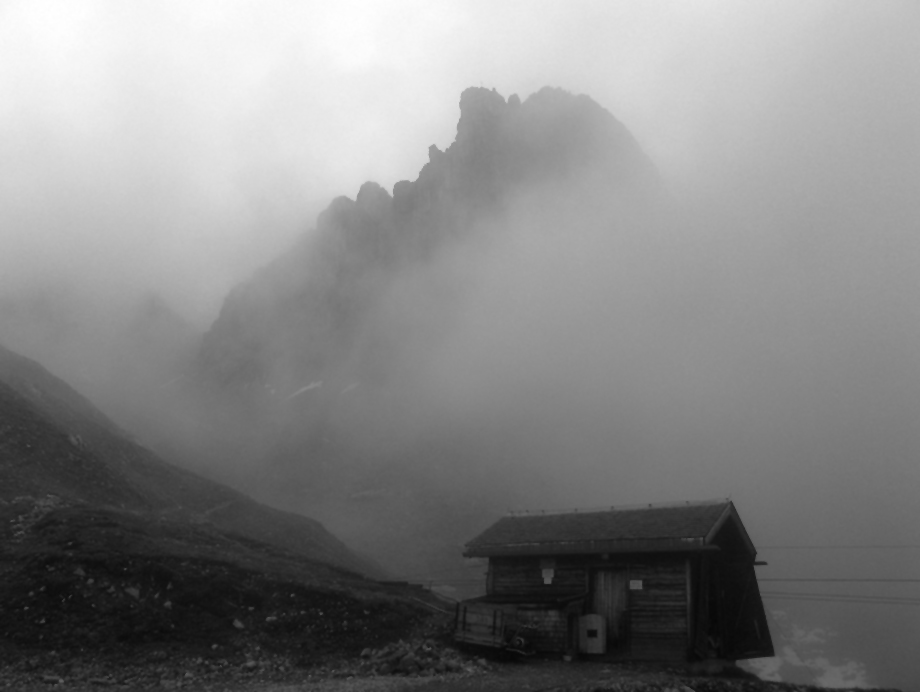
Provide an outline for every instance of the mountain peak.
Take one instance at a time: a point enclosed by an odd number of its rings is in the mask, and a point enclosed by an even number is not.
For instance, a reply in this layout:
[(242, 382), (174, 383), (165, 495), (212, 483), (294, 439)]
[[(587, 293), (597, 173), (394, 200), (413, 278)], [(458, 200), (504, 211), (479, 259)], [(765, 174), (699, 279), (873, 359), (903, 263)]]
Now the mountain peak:
[(202, 346), (201, 361), (205, 369), (244, 390), (282, 392), (293, 381), (323, 379), (318, 372), (350, 351), (350, 341), (359, 333), (355, 322), (368, 311), (398, 269), (430, 258), (446, 244), (470, 236), (483, 218), (501, 210), (514, 194), (532, 185), (571, 182), (586, 174), (599, 175), (609, 193), (658, 188), (656, 170), (624, 126), (592, 99), (547, 86), (523, 101), (515, 94), (506, 99), (494, 89), (470, 87), (459, 96), (460, 117), (454, 142), (443, 152), (435, 144), (428, 148), (429, 159), (415, 181), (402, 180), (394, 184), (392, 196), (376, 182), (364, 182), (355, 199), (339, 196), (317, 218), (316, 229), (296, 249), (257, 273), (246, 285), (233, 290)]
[(470, 87), (463, 91), (460, 98), (460, 118), (457, 129), (457, 141), (462, 142), (466, 137), (473, 136), (499, 124), (508, 107), (505, 100), (494, 88), (490, 90), (482, 87)]

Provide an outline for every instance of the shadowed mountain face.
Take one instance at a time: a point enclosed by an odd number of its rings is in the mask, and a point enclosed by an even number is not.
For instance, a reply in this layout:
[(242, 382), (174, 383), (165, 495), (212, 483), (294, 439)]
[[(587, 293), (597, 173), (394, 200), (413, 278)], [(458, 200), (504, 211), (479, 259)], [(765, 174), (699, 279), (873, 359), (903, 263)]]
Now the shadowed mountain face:
[[(297, 246), (232, 291), (204, 341), (199, 360), (201, 367), (224, 386), (286, 399), (313, 383), (344, 377), (342, 389), (368, 378), (383, 377), (388, 366), (386, 348), (400, 348), (380, 326), (368, 328), (376, 315), (385, 318), (387, 307), (384, 303), (396, 280), (478, 234), (500, 232), (496, 225), (517, 195), (546, 186), (552, 187), (590, 171), (611, 197), (654, 187), (657, 174), (627, 130), (616, 119), (589, 98), (546, 87), (522, 103), (515, 95), (506, 101), (496, 91), (472, 87), (461, 94), (456, 140), (445, 152), (431, 145), (428, 161), (415, 181), (396, 182), (392, 196), (375, 182), (364, 183), (354, 200), (340, 196), (319, 216), (315, 232), (306, 234)], [(433, 287), (446, 293), (437, 310), (449, 311), (456, 286), (446, 281)], [(395, 317), (402, 317), (418, 307), (407, 303)]]
[(166, 463), (136, 443), (81, 395), (33, 361), (0, 347), (0, 471), (4, 480), (0, 489), (0, 503), (13, 506), (30, 498), (40, 503), (51, 495), (53, 507), (61, 504), (91, 510), (102, 508), (127, 511), (155, 523), (162, 520), (195, 528), (224, 540), (250, 539), (327, 565), (360, 573), (379, 573), (374, 566), (357, 557), (316, 521), (267, 508), (242, 494)]
[[(544, 421), (556, 414), (542, 409), (546, 391), (532, 392), (530, 372), (561, 378), (542, 362), (558, 336), (540, 335), (561, 313), (572, 315), (566, 304), (588, 304), (567, 287), (590, 293), (589, 283), (607, 279), (581, 270), (576, 255), (597, 247), (605, 253), (621, 228), (645, 223), (665, 199), (655, 169), (625, 127), (590, 98), (547, 87), (522, 102), (479, 87), (462, 93), (456, 139), (444, 152), (433, 146), (417, 180), (396, 182), (392, 195), (374, 182), (364, 183), (355, 199), (337, 197), (297, 245), (231, 292), (202, 344), (197, 363), (199, 377), (217, 394), (208, 429), (224, 431), (207, 452), (222, 462), (248, 466), (247, 484), (269, 502), (320, 517), (337, 533), (399, 573), (411, 576), (456, 567), (463, 542), (509, 506), (548, 500), (539, 466), (554, 454)], [(510, 347), (498, 335), (517, 320)], [(587, 301), (607, 300), (601, 288)], [(578, 250), (556, 254), (557, 244)]]

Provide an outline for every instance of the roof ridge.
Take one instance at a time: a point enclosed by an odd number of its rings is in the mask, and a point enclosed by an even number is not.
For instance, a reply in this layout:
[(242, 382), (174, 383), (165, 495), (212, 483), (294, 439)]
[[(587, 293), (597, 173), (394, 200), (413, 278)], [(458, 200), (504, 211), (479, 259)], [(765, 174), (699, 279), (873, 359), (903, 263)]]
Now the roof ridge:
[(618, 511), (627, 511), (647, 509), (658, 509), (707, 506), (731, 503), (731, 497), (693, 501), (676, 501), (656, 503), (638, 503), (586, 508), (563, 508), (543, 510), (510, 510), (506, 513), (505, 517), (539, 516), (546, 515), (600, 513)]

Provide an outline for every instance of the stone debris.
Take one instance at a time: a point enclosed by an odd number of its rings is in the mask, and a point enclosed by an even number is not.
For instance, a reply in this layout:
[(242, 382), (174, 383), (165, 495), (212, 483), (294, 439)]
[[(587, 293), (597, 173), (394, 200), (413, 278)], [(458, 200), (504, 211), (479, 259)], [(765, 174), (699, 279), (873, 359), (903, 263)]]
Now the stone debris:
[(401, 641), (376, 649), (365, 648), (361, 654), (361, 662), (357, 670), (358, 674), (387, 675), (407, 675), (427, 676), (451, 673), (477, 673), (489, 669), (489, 665), (483, 658), (475, 659), (465, 657), (453, 648), (438, 646), (434, 641), (430, 640), (416, 640), (408, 643)]

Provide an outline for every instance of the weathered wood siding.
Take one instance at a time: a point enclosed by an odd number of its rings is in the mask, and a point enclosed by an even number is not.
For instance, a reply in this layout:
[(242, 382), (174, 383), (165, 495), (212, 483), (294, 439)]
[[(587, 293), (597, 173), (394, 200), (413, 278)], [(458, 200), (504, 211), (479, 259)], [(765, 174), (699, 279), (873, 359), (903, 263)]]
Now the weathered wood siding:
[(630, 654), (632, 658), (677, 661), (686, 660), (688, 649), (688, 614), (687, 567), (685, 558), (659, 558), (642, 561), (629, 562), (629, 580), (642, 580), (642, 590), (629, 590)]
[[(488, 593), (493, 596), (514, 598), (517, 605), (517, 618), (537, 624), (539, 631), (535, 645), (539, 651), (563, 651), (571, 647), (568, 613), (563, 609), (551, 609), (536, 602), (526, 605), (522, 597), (529, 595), (553, 597), (589, 592), (584, 602), (587, 612), (604, 611), (605, 617), (611, 617), (604, 596), (596, 593), (599, 572), (625, 575), (627, 589), (623, 608), (617, 608), (616, 623), (608, 623), (608, 655), (640, 660), (686, 661), (689, 649), (690, 606), (688, 593), (690, 575), (686, 556), (657, 555), (623, 556), (606, 559), (596, 556), (559, 557), (555, 559), (552, 584), (544, 584), (543, 573), (547, 558), (531, 557), (490, 558)], [(630, 589), (627, 582), (641, 579), (642, 589)]]
[(557, 652), (566, 650), (569, 637), (567, 615), (563, 610), (534, 606), (521, 605), (517, 611), (517, 617), (520, 622), (536, 626), (537, 630), (531, 637), (532, 643), (537, 652)]
[(503, 647), (506, 616), (502, 608), (493, 605), (474, 602), (458, 603), (457, 608), (455, 630), (455, 640), (488, 646)]
[(454, 638), (458, 641), (502, 648), (518, 625), (533, 625), (537, 630), (523, 633), (537, 652), (559, 652), (570, 648), (572, 633), (569, 628), (569, 613), (564, 609), (558, 609), (542, 604), (503, 604), (470, 601), (457, 604)]
[(587, 573), (583, 564), (579, 564), (572, 560), (558, 559), (554, 561), (552, 583), (544, 584), (542, 563), (540, 558), (531, 557), (521, 558), (491, 558), (487, 592), (492, 595), (505, 595), (516, 596), (524, 594), (537, 594), (552, 597), (583, 593), (587, 590)]

